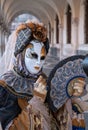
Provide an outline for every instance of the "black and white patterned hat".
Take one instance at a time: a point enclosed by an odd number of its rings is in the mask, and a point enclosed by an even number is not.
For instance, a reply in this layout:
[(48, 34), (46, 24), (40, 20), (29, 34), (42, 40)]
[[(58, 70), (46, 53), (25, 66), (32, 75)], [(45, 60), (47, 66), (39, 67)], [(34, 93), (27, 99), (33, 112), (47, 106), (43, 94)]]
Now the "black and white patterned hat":
[(17, 36), (16, 45), (15, 46), (15, 50), (14, 54), (15, 56), (21, 52), (22, 52), (22, 50), (29, 44), (27, 43), (31, 43), (29, 42), (31, 39), (32, 33), (31, 29), (27, 27), (27, 28), (20, 30)]
[(22, 24), (17, 27), (16, 31), (17, 37), (15, 47), (14, 55), (16, 56), (25, 49), (28, 44), (30, 44), (31, 39), (32, 40), (36, 40), (35, 39), (41, 42), (43, 42), (44, 45), (46, 50), (46, 53), (48, 53), (49, 47), (49, 41), (47, 37), (47, 31), (45, 27), (44, 26), (37, 23), (37, 24), (30, 22), (28, 23)]
[(48, 86), (49, 86), (48, 88), (47, 101), (49, 104), (51, 110), (53, 111), (57, 111), (67, 100), (67, 99), (71, 98), (72, 95), (69, 94), (69, 90), (68, 87), (70, 83), (71, 80), (72, 82), (72, 79), (81, 78), (85, 79), (86, 75), (84, 71), (83, 70), (82, 65), (83, 59), (86, 57), (79, 55), (74, 55), (76, 56), (72, 56), (65, 59), (61, 61), (54, 67), (49, 76), (48, 81)]

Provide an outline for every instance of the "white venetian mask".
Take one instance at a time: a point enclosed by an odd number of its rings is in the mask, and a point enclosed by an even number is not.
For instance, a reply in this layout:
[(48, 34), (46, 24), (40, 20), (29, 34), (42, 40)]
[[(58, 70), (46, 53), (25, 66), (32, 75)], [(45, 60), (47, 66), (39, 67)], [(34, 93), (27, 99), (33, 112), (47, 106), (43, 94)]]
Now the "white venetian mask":
[(37, 74), (41, 69), (44, 63), (46, 55), (46, 51), (43, 43), (36, 40), (33, 40), (33, 42), (32, 40), (26, 50), (25, 55), (25, 64), (28, 71), (33, 74)]

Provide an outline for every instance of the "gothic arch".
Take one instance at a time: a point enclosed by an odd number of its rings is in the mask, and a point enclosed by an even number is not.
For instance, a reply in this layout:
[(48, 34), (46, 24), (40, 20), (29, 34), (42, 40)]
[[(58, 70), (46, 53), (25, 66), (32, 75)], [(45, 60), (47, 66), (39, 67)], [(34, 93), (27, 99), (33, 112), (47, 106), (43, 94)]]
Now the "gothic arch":
[(34, 16), (40, 20), (41, 22), (42, 20), (43, 19), (39, 17), (39, 16), (32, 12), (24, 11), (21, 11), (17, 12), (17, 13), (13, 15), (13, 18), (12, 16), (8, 25), (10, 26), (13, 20), (17, 17), (22, 14), (27, 14), (25, 13), (30, 14)]

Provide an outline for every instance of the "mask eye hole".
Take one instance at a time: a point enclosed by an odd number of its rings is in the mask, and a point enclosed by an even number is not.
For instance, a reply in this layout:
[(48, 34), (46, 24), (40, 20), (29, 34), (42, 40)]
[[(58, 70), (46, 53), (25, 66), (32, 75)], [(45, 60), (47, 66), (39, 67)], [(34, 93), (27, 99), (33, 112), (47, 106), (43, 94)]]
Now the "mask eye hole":
[(41, 56), (41, 60), (44, 60), (45, 58), (45, 56)]
[(38, 57), (39, 56), (35, 53), (31, 53), (32, 58), (37, 59)]
[(38, 55), (35, 53), (30, 53), (32, 52), (26, 54), (27, 58), (36, 59), (38, 59)]

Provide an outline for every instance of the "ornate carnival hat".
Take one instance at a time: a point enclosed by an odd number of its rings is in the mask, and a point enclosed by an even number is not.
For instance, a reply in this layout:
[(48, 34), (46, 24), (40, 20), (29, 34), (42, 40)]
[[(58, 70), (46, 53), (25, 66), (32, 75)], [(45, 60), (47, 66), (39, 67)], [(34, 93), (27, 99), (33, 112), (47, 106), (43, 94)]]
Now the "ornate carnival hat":
[[(39, 75), (40, 75), (42, 68), (39, 73), (35, 75), (30, 73), (27, 69), (25, 65), (24, 58), (26, 47), (29, 45), (31, 45), (31, 41), (37, 41), (43, 44), (45, 48), (46, 52), (47, 53), (48, 53), (49, 47), (49, 41), (47, 37), (47, 30), (44, 24), (38, 21), (28, 20), (26, 23), (20, 24), (17, 28), (14, 33), (15, 33), (15, 38), (13, 36), (14, 36), (14, 35), (12, 36), (10, 42), (10, 44), (13, 43), (14, 47), (13, 48), (13, 54), (12, 58), (14, 59), (9, 68), (11, 68), (15, 70), (18, 74), (24, 77), (35, 77)], [(12, 39), (16, 39), (13, 41), (15, 42), (11, 42), (12, 40)], [(11, 49), (12, 51), (12, 48)], [(11, 58), (11, 55), (10, 56)]]
[(85, 57), (86, 56), (78, 55), (74, 55), (76, 56), (72, 56), (65, 59), (61, 61), (54, 67), (49, 76), (48, 80), (48, 84), (49, 88), (48, 86), (47, 102), (48, 102), (50, 107), (52, 111), (57, 111), (67, 100), (68, 99), (72, 97), (73, 96), (72, 93), (73, 89), (72, 91), (72, 82), (74, 82), (79, 79), (84, 80), (85, 80), (86, 75), (84, 71), (83, 72), (82, 64), (83, 60)]
[(27, 22), (18, 26), (16, 30), (16, 34), (17, 36), (15, 48), (14, 55), (17, 56), (17, 54), (18, 54), (24, 50), (29, 43), (30, 45), (30, 41), (34, 39), (39, 40), (37, 41), (43, 42), (46, 50), (46, 53), (48, 53), (49, 45), (49, 41), (47, 37), (47, 30), (45, 26), (41, 23), (37, 22), (38, 23), (30, 21), (28, 22)]

